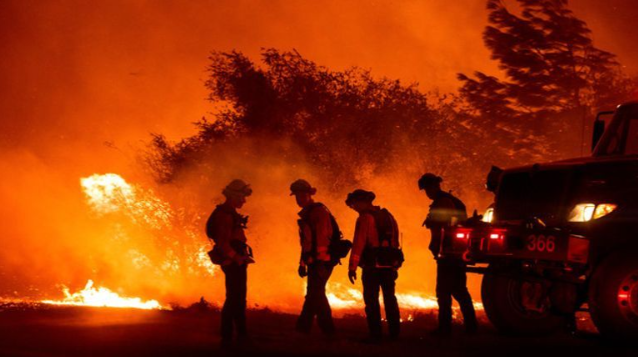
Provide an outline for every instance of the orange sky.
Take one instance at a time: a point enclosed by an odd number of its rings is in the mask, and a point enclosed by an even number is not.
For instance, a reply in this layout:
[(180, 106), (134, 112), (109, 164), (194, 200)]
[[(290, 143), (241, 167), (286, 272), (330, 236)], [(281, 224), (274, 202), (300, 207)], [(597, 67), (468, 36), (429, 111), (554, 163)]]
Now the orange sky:
[[(191, 122), (206, 114), (209, 109), (203, 84), (208, 51), (237, 49), (255, 57), (261, 47), (292, 48), (320, 64), (339, 69), (354, 65), (373, 69), (373, 74), (419, 82), (425, 91), (439, 86), (445, 92), (457, 88), (456, 72), (470, 72), (476, 69), (494, 72), (495, 66), (482, 44), (481, 33), (487, 20), (483, 1), (452, 1), (440, 0), (418, 1), (234, 1), (224, 0), (204, 2), (156, 1), (4, 1), (0, 4), (1, 29), (0, 79), (2, 83), (0, 101), (0, 144), (27, 146), (43, 156), (58, 155), (60, 149), (78, 142), (97, 148), (107, 141), (123, 146), (146, 139), (149, 131), (165, 133), (175, 139), (191, 133)], [(632, 21), (638, 14), (638, 5), (630, 0), (613, 0), (602, 3), (594, 0), (571, 1), (576, 13), (589, 23), (599, 46), (617, 52), (630, 73), (637, 73), (638, 48), (633, 42), (638, 35)]]

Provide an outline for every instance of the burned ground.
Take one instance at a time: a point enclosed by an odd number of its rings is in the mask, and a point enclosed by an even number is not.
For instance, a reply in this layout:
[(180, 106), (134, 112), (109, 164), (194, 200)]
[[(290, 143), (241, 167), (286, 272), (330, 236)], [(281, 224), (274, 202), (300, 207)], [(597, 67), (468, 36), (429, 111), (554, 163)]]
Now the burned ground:
[[(480, 334), (465, 336), (459, 326), (452, 337), (443, 339), (430, 336), (427, 332), (435, 327), (434, 314), (417, 314), (413, 321), (403, 323), (402, 340), (378, 345), (368, 345), (361, 343), (366, 331), (365, 319), (357, 315), (346, 315), (336, 320), (339, 331), (338, 338), (327, 340), (316, 331), (309, 336), (300, 336), (293, 331), (296, 316), (264, 310), (249, 310), (248, 315), (253, 345), (226, 351), (220, 350), (218, 337), (219, 311), (213, 310), (147, 311), (143, 310), (72, 307), (36, 307), (12, 306), (0, 311), (0, 355), (5, 356), (195, 356), (226, 355), (261, 356), (266, 355), (289, 356), (317, 356), (321, 355), (350, 356), (461, 356), (465, 355), (482, 356), (537, 356), (541, 354), (591, 356), (601, 355), (634, 356), (636, 351), (632, 346), (617, 346), (601, 340), (596, 334), (582, 331), (577, 337), (564, 334), (547, 337), (524, 338), (499, 335), (482, 317)], [(580, 321), (581, 329), (588, 330), (586, 322)]]

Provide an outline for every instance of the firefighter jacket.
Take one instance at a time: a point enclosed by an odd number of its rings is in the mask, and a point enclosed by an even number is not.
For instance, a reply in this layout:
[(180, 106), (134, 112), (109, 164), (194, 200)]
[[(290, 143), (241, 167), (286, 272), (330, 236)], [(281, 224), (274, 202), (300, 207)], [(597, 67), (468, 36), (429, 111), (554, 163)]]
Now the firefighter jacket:
[[(370, 265), (375, 266), (375, 263), (361, 258), (370, 250), (380, 247), (379, 232), (379, 225), (375, 218), (381, 211), (380, 206), (374, 206), (372, 210), (361, 212), (356, 222), (353, 244), (349, 262), (349, 270), (354, 271), (358, 266), (364, 268)], [(389, 236), (389, 240), (383, 244), (389, 244), (390, 247), (397, 248), (400, 246), (397, 221), (388, 213), (390, 219)]]
[(298, 214), (300, 218), (298, 221), (300, 238), (301, 252), (301, 259), (300, 264), (307, 265), (317, 261), (329, 262), (331, 258), (329, 251), (333, 230), (330, 212), (324, 204), (316, 202), (304, 207)]
[(230, 261), (238, 254), (246, 256), (250, 255), (244, 230), (245, 230), (247, 222), (247, 217), (243, 216), (236, 211), (236, 209), (226, 204), (222, 204), (217, 206), (208, 219), (206, 226), (206, 232), (208, 237), (213, 240), (223, 256)]
[(438, 256), (442, 242), (445, 228), (456, 225), (467, 218), (465, 206), (461, 201), (450, 193), (439, 191), (430, 206), (429, 213), (423, 225), (430, 229), (431, 233), (431, 240), (429, 246), (429, 250), (433, 253), (435, 257)]

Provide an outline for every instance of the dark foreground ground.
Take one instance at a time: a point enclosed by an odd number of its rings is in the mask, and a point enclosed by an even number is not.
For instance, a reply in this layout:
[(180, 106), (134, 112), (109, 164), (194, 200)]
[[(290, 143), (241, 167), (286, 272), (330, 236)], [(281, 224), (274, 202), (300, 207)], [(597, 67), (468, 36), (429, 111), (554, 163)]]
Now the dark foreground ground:
[(483, 319), (481, 332), (474, 336), (465, 336), (460, 329), (451, 337), (442, 339), (429, 336), (426, 332), (435, 327), (433, 316), (426, 314), (416, 315), (415, 320), (402, 324), (403, 334), (401, 341), (384, 343), (380, 345), (367, 345), (360, 342), (366, 331), (364, 318), (357, 316), (348, 316), (335, 320), (340, 332), (335, 340), (327, 340), (317, 333), (307, 336), (300, 336), (293, 331), (295, 316), (262, 310), (250, 311), (248, 316), (253, 342), (251, 346), (238, 347), (229, 351), (220, 350), (218, 336), (219, 312), (210, 310), (150, 311), (119, 309), (62, 307), (5, 307), (0, 312), (0, 356), (217, 356), (230, 355), (253, 356), (491, 356), (533, 356), (540, 357), (559, 356), (573, 357), (588, 356), (638, 356), (638, 348), (604, 342), (595, 333), (583, 333), (575, 337), (565, 334), (542, 338), (507, 337), (500, 335)]

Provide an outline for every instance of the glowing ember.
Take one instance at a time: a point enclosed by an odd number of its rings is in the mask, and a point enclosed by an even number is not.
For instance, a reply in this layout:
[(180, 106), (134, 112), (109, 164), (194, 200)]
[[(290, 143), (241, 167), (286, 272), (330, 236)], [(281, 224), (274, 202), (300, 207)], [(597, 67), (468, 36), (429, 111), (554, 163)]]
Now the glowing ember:
[(152, 190), (146, 190), (134, 185), (130, 184), (119, 175), (111, 173), (101, 175), (97, 174), (81, 179), (81, 185), (88, 199), (88, 202), (92, 209), (100, 215), (117, 212), (123, 212), (134, 222), (147, 224), (151, 227), (157, 229), (170, 226), (170, 220), (173, 214), (170, 206), (155, 195)]
[(212, 276), (214, 275), (217, 268), (212, 263), (207, 253), (206, 249), (203, 248), (205, 247), (200, 247), (197, 253), (196, 258), (196, 264), (200, 267), (204, 268), (208, 273), (211, 277)]
[(43, 300), (42, 303), (56, 305), (88, 306), (97, 307), (135, 308), (140, 309), (162, 309), (162, 306), (155, 300), (144, 301), (139, 298), (128, 298), (119, 296), (118, 294), (104, 287), (95, 288), (92, 280), (89, 280), (83, 290), (75, 293), (70, 293), (68, 288), (64, 288), (65, 299), (60, 301), (50, 300)]
[(118, 211), (122, 201), (131, 201), (135, 195), (133, 188), (121, 176), (110, 173), (102, 175), (96, 174), (86, 178), (82, 178), (80, 181), (85, 193), (88, 197), (89, 203), (98, 213), (108, 213)]
[(358, 306), (363, 303), (363, 296), (361, 291), (351, 288), (346, 288), (341, 284), (333, 283), (328, 286), (327, 296), (331, 306), (336, 309), (343, 309), (354, 308)]
[(399, 306), (403, 306), (410, 309), (434, 309), (438, 308), (437, 301), (435, 297), (427, 296), (427, 297), (416, 294), (396, 294)]

